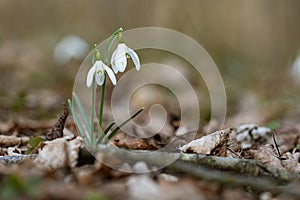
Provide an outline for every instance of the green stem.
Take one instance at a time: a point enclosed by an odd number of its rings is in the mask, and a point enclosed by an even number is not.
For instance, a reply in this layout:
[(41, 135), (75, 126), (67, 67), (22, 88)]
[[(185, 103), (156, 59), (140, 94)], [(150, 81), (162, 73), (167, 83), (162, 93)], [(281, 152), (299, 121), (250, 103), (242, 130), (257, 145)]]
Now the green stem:
[(74, 91), (73, 93), (73, 98), (75, 102), (75, 106), (76, 104), (78, 108), (81, 116), (88, 131), (89, 132), (91, 132), (91, 129), (88, 118), (84, 110), (81, 102), (78, 96)]
[(101, 98), (99, 112), (99, 126), (100, 126), (102, 127), (103, 113), (104, 100), (105, 94), (106, 78), (106, 76), (104, 76), (104, 81), (102, 87)]
[(118, 39), (119, 43), (124, 43), (123, 38), (122, 32), (121, 31), (118, 35)]
[[(98, 140), (100, 137), (103, 133), (102, 128), (103, 118), (103, 114), (104, 100), (105, 96), (106, 80), (106, 76), (105, 74), (104, 81), (104, 82), (102, 86), (101, 98), (100, 102), (99, 111), (98, 131)], [(116, 35), (117, 35), (124, 30), (121, 28), (119, 28), (111, 35), (106, 46), (105, 53), (105, 57), (104, 64), (108, 65), (108, 57), (109, 49), (110, 51), (114, 39)]]
[[(94, 137), (95, 139), (94, 132), (94, 117), (95, 101), (95, 81), (93, 78), (92, 89), (92, 102), (91, 119), (91, 129), (90, 136), (91, 144), (94, 144)], [(94, 65), (96, 60), (95, 58), (96, 56), (96, 47), (97, 45), (95, 44), (93, 49), (92, 56), (92, 65)]]
[(72, 115), (76, 125), (77, 125), (78, 130), (80, 134), (84, 140), (85, 145), (88, 146), (90, 144), (88, 139), (85, 134), (84, 130), (79, 121), (79, 120), (76, 115), (74, 111), (74, 109), (72, 101), (69, 99), (68, 98), (68, 103), (71, 114)]
[(114, 39), (116, 35), (117, 35), (123, 31), (123, 30), (124, 29), (120, 28), (116, 30), (110, 37), (106, 46), (105, 57), (105, 63), (107, 66), (108, 62), (108, 56), (109, 50), (110, 50)]
[(99, 114), (98, 129), (98, 140), (101, 136), (102, 138), (103, 133), (102, 129), (103, 113), (104, 100), (105, 94), (106, 77), (107, 76), (104, 76), (104, 81), (102, 87), (101, 97), (99, 109)]

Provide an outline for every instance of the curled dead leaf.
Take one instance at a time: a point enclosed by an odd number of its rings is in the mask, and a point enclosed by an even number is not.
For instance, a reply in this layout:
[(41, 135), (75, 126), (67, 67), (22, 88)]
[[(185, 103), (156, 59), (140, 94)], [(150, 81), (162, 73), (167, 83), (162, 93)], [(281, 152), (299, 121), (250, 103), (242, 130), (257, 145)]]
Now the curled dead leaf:
[(199, 139), (191, 141), (191, 142), (179, 148), (181, 151), (182, 152), (191, 152), (201, 154), (210, 154), (217, 146), (226, 141), (227, 136), (230, 134), (231, 130), (232, 129), (225, 129), (223, 130), (217, 131), (208, 135), (204, 136)]
[(78, 154), (79, 150), (83, 143), (83, 141), (81, 137), (69, 136), (64, 136), (66, 137), (56, 139), (51, 141), (47, 141), (45, 142), (45, 146), (40, 150), (35, 162), (36, 163), (41, 166), (48, 169), (55, 169), (60, 168), (66, 166), (68, 166), (72, 168), (76, 166), (77, 162)]
[(273, 145), (271, 144), (267, 144), (259, 147), (258, 150), (253, 150), (252, 152), (254, 156), (254, 159), (260, 160), (262, 163), (273, 167), (281, 170), (285, 170), (281, 163), (281, 161), (278, 157)]
[(300, 152), (294, 152), (292, 153), (289, 152), (285, 153), (282, 157), (286, 159), (284, 160), (282, 160), (282, 164), (286, 169), (287, 170), (293, 173), (299, 174), (300, 172)]
[(268, 143), (272, 143), (272, 131), (270, 128), (257, 126), (253, 124), (245, 124), (237, 126), (233, 129), (233, 130), (230, 138), (234, 141), (233, 142), (237, 143), (239, 147), (237, 148), (245, 149), (249, 149), (253, 147), (256, 147), (260, 145)]
[(29, 139), (29, 137), (20, 137), (12, 136), (0, 135), (0, 147), (7, 147), (19, 145), (26, 145), (28, 143)]

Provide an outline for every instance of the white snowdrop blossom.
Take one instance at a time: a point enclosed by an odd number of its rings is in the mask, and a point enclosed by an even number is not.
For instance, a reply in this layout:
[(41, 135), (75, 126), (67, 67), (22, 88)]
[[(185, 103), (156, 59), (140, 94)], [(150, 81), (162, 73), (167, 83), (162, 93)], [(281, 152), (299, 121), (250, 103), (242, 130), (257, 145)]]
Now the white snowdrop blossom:
[(108, 76), (113, 84), (114, 85), (116, 85), (116, 78), (112, 70), (107, 66), (100, 60), (97, 60), (93, 66), (92, 66), (87, 75), (87, 78), (86, 83), (87, 87), (89, 87), (93, 84), (92, 83), (95, 76), (96, 83), (101, 86), (102, 85), (103, 85), (105, 77), (105, 72), (107, 72)]
[(116, 49), (113, 53), (112, 55), (111, 62), (112, 68), (116, 74), (119, 72), (124, 72), (126, 68), (127, 64), (127, 56), (128, 54), (131, 58), (135, 66), (137, 71), (139, 71), (140, 67), (140, 63), (139, 58), (135, 51), (134, 51), (130, 48), (124, 43), (119, 43)]

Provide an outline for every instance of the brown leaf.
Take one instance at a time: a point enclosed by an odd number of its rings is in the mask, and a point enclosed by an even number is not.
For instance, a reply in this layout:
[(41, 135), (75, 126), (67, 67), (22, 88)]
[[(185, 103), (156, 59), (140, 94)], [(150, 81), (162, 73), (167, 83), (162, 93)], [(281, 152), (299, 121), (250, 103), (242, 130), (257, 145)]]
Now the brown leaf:
[(113, 137), (113, 142), (116, 146), (129, 149), (142, 150), (156, 150), (160, 147), (156, 142), (153, 137), (144, 139), (143, 138), (139, 138), (133, 137), (122, 132), (119, 133)]
[(64, 111), (61, 115), (56, 123), (48, 133), (47, 132), (46, 139), (49, 140), (53, 140), (57, 138), (61, 138), (63, 135), (63, 131), (65, 124), (67, 118), (69, 114), (69, 111), (65, 103), (63, 105)]
[(281, 157), (286, 158), (286, 160), (282, 160), (282, 164), (288, 171), (298, 174), (300, 173), (300, 162), (299, 164), (300, 158), (300, 152), (294, 152), (292, 153), (288, 152), (286, 153)]
[(271, 144), (267, 144), (259, 147), (258, 150), (254, 150), (250, 151), (254, 154), (254, 159), (256, 159), (262, 161), (262, 163), (273, 167), (281, 170), (285, 170), (281, 163), (281, 160), (277, 157), (277, 153), (276, 153), (273, 145)]
[(24, 145), (28, 143), (29, 139), (29, 137), (22, 137), (10, 136), (0, 135), (0, 147), (6, 147), (20, 145)]

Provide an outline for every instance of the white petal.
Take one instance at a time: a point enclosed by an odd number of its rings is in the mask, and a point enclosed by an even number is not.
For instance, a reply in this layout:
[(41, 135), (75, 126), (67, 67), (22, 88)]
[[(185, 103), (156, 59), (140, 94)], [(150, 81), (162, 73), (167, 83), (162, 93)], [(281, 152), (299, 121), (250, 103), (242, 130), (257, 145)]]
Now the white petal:
[(96, 63), (89, 69), (91, 70), (88, 71), (86, 83), (87, 87), (90, 87), (91, 86), (93, 81), (94, 75), (96, 71), (97, 66)]
[(101, 86), (101, 84), (102, 86), (104, 82), (105, 72), (104, 74), (105, 71), (103, 67), (104, 63), (100, 60), (99, 60), (94, 63), (98, 65), (97, 66), (95, 73), (95, 79), (97, 84)]
[(104, 65), (103, 66), (108, 75), (110, 79), (114, 86), (115, 84), (116, 86), (116, 78), (113, 72), (108, 66)]
[(123, 56), (118, 56), (115, 62), (116, 66), (118, 70), (118, 71), (123, 72), (125, 71), (127, 65), (127, 61), (126, 54), (121, 55)]
[(127, 60), (126, 55), (127, 51), (127, 47), (124, 43), (120, 43), (117, 48), (116, 50), (116, 54), (115, 55), (114, 60), (116, 67), (120, 72), (124, 72), (127, 65)]
[(113, 53), (111, 59), (111, 65), (113, 69), (114, 73), (118, 74), (116, 73), (118, 73), (118, 69), (115, 64), (115, 56), (118, 49), (116, 49)]
[(105, 76), (104, 70), (101, 74), (97, 73), (95, 76), (96, 81), (98, 85), (101, 85), (99, 86), (103, 85)]
[(139, 58), (135, 51), (134, 52), (131, 48), (127, 47), (128, 49), (128, 53), (133, 61), (133, 62), (135, 65), (137, 71), (141, 70), (140, 69), (140, 63)]

